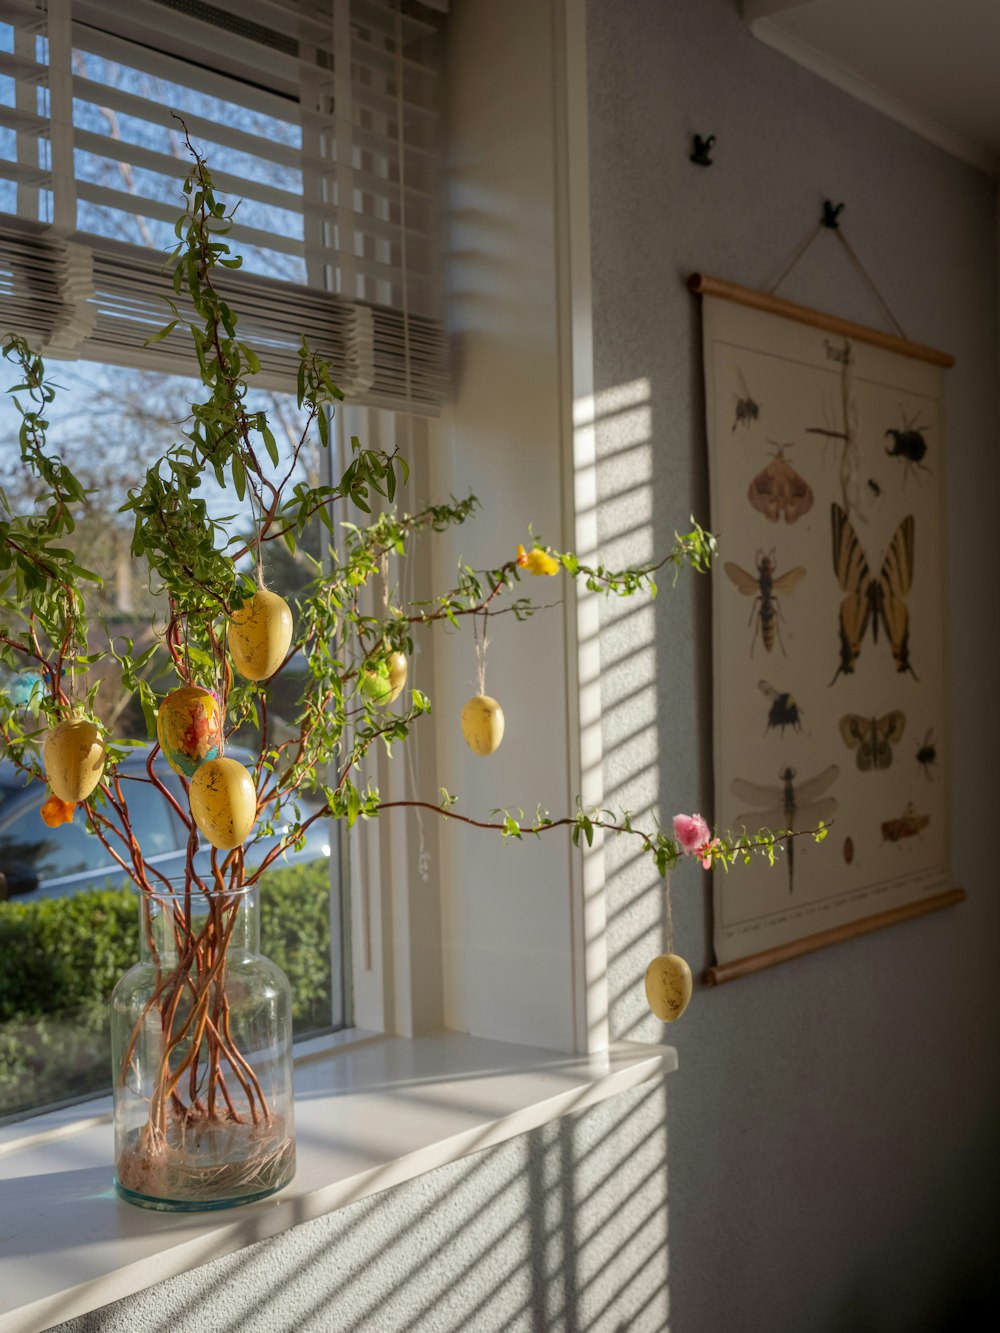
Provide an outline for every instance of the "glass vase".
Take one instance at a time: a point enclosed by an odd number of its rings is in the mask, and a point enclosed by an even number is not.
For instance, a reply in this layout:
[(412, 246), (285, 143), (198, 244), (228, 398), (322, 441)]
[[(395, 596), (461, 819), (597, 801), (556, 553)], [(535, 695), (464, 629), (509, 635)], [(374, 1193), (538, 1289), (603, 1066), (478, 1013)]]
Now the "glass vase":
[(185, 892), (140, 892), (140, 961), (116, 984), (111, 1003), (117, 1191), (123, 1199), (143, 1207), (169, 1211), (211, 1210), (254, 1201), (280, 1190), (294, 1175), (291, 988), (282, 970), (260, 954), (259, 903), (255, 886), (211, 894), (194, 886)]

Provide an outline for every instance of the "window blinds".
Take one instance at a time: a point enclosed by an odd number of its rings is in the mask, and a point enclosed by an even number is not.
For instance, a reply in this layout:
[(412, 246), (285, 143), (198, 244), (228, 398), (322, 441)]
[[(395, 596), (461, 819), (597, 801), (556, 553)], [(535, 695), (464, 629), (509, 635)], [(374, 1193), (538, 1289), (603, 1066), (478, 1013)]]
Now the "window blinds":
[(162, 296), (171, 293), (162, 252), (171, 246), (188, 162), (180, 118), (207, 160), (219, 191), (241, 200), (231, 241), (244, 257), (244, 269), (219, 282), (241, 317), (241, 331), (262, 358), (261, 382), (283, 388), (294, 382), (300, 333), (329, 359), (348, 398), (372, 405), (435, 412), (446, 391), (446, 345), (439, 317), (435, 198), (439, 140), (436, 5), (408, 0), (211, 0), (0, 0), (0, 319), (55, 356), (76, 356), (176, 370), (189, 369), (189, 343), (181, 330), (149, 349), (142, 344), (168, 319)]

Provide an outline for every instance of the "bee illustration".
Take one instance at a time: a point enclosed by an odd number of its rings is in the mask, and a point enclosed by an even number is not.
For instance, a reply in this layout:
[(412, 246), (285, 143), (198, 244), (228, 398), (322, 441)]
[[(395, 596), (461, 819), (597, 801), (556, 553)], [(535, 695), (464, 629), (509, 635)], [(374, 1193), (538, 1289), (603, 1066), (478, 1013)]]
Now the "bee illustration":
[(758, 420), (760, 413), (760, 407), (751, 394), (742, 371), (737, 369), (740, 386), (740, 393), (733, 393), (736, 400), (732, 430), (734, 433), (739, 425), (748, 430), (752, 424)]
[(765, 468), (751, 480), (748, 490), (748, 498), (751, 505), (766, 518), (776, 523), (782, 515), (787, 523), (793, 523), (810, 510), (814, 502), (813, 492), (808, 483), (784, 458), (784, 452), (790, 445), (783, 446), (775, 444), (777, 451)]
[(766, 652), (772, 652), (776, 636), (783, 655), (785, 651), (780, 635), (779, 622), (781, 615), (778, 594), (789, 594), (807, 574), (803, 567), (795, 567), (780, 576), (775, 576), (775, 553), (773, 549), (768, 553), (758, 549), (756, 556), (757, 575), (752, 574), (730, 560), (724, 563), (725, 572), (741, 593), (754, 598), (749, 623), (755, 624), (751, 648), (752, 658), (759, 630)]
[(925, 776), (928, 780), (932, 780), (932, 770), (936, 767), (938, 762), (933, 730), (929, 729), (924, 738), (919, 744), (916, 754), (916, 760), (920, 765)]
[(868, 717), (856, 714), (847, 714), (840, 718), (839, 727), (844, 742), (850, 748), (858, 750), (856, 761), (858, 769), (863, 772), (883, 770), (891, 766), (893, 757), (892, 744), (901, 740), (905, 727), (906, 717), (900, 710), (894, 710), (881, 717)]
[(901, 458), (904, 463), (904, 485), (908, 473), (913, 472), (916, 476), (916, 470), (930, 471), (923, 461), (926, 455), (928, 446), (923, 433), (924, 427), (920, 427), (918, 417), (909, 418), (903, 413), (903, 429), (888, 428), (884, 435), (892, 438), (892, 446), (886, 446), (885, 451), (888, 456)]
[(771, 700), (765, 732), (779, 727), (782, 738), (787, 725), (797, 731), (801, 731), (801, 711), (790, 693), (779, 691), (763, 679), (758, 682), (759, 689)]
[(903, 839), (916, 836), (925, 829), (930, 821), (930, 815), (917, 814), (915, 807), (912, 802), (908, 802), (905, 807), (902, 816), (883, 822), (881, 826), (883, 841), (897, 842)]
[[(737, 817), (736, 826), (757, 828), (764, 825), (787, 834), (830, 819), (839, 806), (835, 797), (822, 797), (839, 775), (839, 766), (832, 765), (810, 779), (796, 785), (796, 769), (784, 767), (779, 774), (782, 786), (758, 785), (736, 777), (730, 784), (730, 791), (736, 796), (760, 808)], [(790, 837), (785, 837), (790, 893), (794, 891), (794, 840)]]

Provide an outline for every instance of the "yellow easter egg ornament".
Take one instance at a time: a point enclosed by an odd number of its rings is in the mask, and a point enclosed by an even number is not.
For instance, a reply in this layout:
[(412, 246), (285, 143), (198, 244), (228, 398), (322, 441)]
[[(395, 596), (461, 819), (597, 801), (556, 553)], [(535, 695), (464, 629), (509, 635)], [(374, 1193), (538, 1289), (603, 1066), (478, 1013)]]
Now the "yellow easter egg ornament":
[(461, 714), (461, 726), (463, 735), (470, 748), (475, 754), (483, 756), (489, 755), (496, 751), (503, 739), (505, 724), (503, 710), (497, 701), (490, 696), (478, 695), (466, 701)]
[(203, 763), (196, 771), (189, 785), (189, 796), (192, 815), (200, 831), (213, 846), (221, 850), (230, 850), (242, 844), (254, 826), (257, 810), (257, 796), (252, 777), (243, 765), (229, 758), (216, 758)]
[(43, 761), (46, 777), (53, 792), (60, 800), (69, 803), (77, 803), (86, 799), (95, 789), (102, 777), (105, 759), (104, 744), (97, 727), (90, 721), (75, 717), (62, 722), (47, 734), (43, 748)]
[(648, 1006), (655, 1016), (665, 1022), (671, 1022), (680, 1018), (685, 1011), (691, 998), (693, 985), (690, 967), (684, 959), (674, 954), (664, 954), (657, 957), (649, 964), (645, 976), (645, 989)]
[(290, 646), (293, 628), (292, 613), (286, 601), (280, 596), (265, 589), (258, 589), (251, 599), (231, 616), (227, 633), (228, 646), (236, 669), (246, 680), (261, 681), (272, 676), (284, 660)]
[(364, 671), (360, 684), (363, 694), (378, 706), (387, 706), (395, 701), (403, 690), (407, 678), (408, 666), (406, 655), (398, 651), (391, 654), (377, 671)]

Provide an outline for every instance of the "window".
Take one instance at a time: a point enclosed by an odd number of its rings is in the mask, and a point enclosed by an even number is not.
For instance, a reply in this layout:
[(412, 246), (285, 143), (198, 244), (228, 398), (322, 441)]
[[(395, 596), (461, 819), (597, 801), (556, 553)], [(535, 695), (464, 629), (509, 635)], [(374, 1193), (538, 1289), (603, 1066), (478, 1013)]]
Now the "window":
[[(242, 197), (233, 242), (247, 263), (225, 280), (244, 335), (261, 353), (260, 389), (274, 418), (294, 430), (294, 404), (281, 393), (294, 385), (300, 334), (331, 361), (338, 382), (354, 403), (436, 414), (445, 390), (445, 339), (439, 322), (435, 238), (437, 56), (432, 9), (388, 0), (137, 0), (125, 8), (108, 0), (11, 0), (0, 21), (0, 324), (24, 334), (47, 357), (70, 361), (57, 378), (72, 389), (73, 420), (54, 419), (50, 437), (72, 452), (96, 494), (78, 536), (106, 576), (101, 610), (115, 632), (137, 631), (157, 616), (156, 596), (130, 568), (127, 531), (116, 510), (150, 452), (187, 412), (190, 350), (182, 329), (150, 348), (145, 341), (165, 323), (163, 253), (171, 238), (188, 160), (177, 110), (223, 191)], [(0, 995), (0, 1014), (15, 1012), (1, 1051), (21, 1047), (20, 1066), (0, 1071), (0, 1117), (105, 1086), (106, 1051), (95, 1037), (72, 1089), (60, 1087), (45, 1064), (43, 1031), (56, 1016), (30, 1007), (59, 992), (59, 1023), (94, 1036), (100, 1004), (84, 949), (68, 965), (78, 970), (67, 990), (36, 979), (14, 997)], [(295, 939), (337, 954), (324, 981), (311, 972), (295, 1018), (301, 1032), (344, 1022), (339, 884), (329, 902), (329, 835), (317, 837), (270, 877), (292, 876), (271, 915), (269, 952), (294, 975)], [(40, 822), (36, 792), (0, 853), (11, 901), (0, 904), (0, 932), (21, 930), (33, 900), (45, 895), (84, 901), (108, 857), (77, 823), (50, 831)], [(176, 820), (136, 775), (130, 799), (146, 856), (179, 861)], [(101, 914), (102, 947), (129, 964), (135, 956), (131, 915)], [(111, 682), (101, 688), (120, 734), (143, 736), (141, 719)], [(8, 482), (18, 471), (7, 408), (0, 409), (0, 471)], [(268, 573), (272, 587), (297, 578), (294, 564)], [(295, 702), (277, 699), (274, 722)]]

